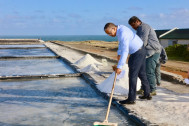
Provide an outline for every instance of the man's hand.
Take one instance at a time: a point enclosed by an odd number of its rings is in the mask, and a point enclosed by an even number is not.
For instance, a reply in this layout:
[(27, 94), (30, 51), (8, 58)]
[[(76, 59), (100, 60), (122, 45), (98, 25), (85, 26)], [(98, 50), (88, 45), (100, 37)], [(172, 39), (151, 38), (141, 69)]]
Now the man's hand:
[(117, 67), (115, 72), (119, 75), (121, 73), (121, 69), (118, 68)]
[(115, 66), (112, 66), (113, 70), (119, 75), (121, 73), (121, 69), (117, 68), (117, 65), (113, 65)]
[(115, 72), (117, 68), (117, 65), (115, 65), (113, 66), (112, 67)]

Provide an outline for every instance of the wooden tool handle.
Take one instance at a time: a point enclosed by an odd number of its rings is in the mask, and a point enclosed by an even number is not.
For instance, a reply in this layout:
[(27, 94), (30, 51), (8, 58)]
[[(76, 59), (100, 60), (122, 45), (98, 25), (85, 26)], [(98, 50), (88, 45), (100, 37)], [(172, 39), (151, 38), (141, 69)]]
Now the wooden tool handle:
[(111, 104), (114, 91), (115, 83), (116, 83), (117, 73), (115, 73), (114, 81), (113, 84), (111, 93), (110, 97), (107, 111), (106, 116), (104, 122), (108, 122), (108, 118), (110, 110), (110, 108)]

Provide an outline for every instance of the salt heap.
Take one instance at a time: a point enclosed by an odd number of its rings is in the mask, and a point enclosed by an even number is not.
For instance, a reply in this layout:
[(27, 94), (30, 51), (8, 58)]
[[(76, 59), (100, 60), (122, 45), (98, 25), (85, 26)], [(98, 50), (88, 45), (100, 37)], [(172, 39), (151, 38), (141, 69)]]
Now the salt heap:
[(91, 64), (79, 70), (81, 72), (96, 72), (100, 71), (98, 67), (97, 69), (97, 66), (93, 64)]
[(79, 67), (79, 68), (83, 68), (91, 64), (96, 64), (94, 65), (98, 66), (103, 64), (99, 62), (94, 59), (90, 54), (87, 54), (80, 59), (73, 64)]
[[(128, 66), (129, 65), (125, 64), (122, 69), (122, 71), (125, 71), (124, 75), (122, 75), (124, 76), (119, 78), (119, 74), (117, 77), (115, 86), (114, 90), (114, 94), (119, 95), (126, 95), (127, 97), (129, 90), (129, 85), (128, 70)], [(114, 80), (115, 74), (115, 72), (113, 72), (108, 78), (98, 85), (97, 86), (98, 89), (102, 92), (107, 93), (111, 93), (112, 88)], [(137, 79), (137, 90), (139, 90), (141, 86), (141, 82), (140, 79)]]
[(103, 66), (103, 64), (95, 60), (91, 55), (87, 54), (80, 59), (73, 64), (77, 66), (82, 69), (79, 70), (81, 71), (79, 72), (95, 72), (99, 71), (99, 67), (98, 69), (99, 66)]

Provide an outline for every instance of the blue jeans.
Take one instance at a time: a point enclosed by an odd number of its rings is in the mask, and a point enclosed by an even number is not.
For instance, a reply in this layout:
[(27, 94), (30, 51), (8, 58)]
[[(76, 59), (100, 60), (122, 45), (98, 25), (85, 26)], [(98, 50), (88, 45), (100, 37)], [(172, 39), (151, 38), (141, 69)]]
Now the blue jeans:
[(144, 47), (141, 48), (143, 49), (140, 49), (136, 52), (135, 53), (130, 55), (128, 63), (129, 69), (129, 91), (128, 100), (131, 101), (135, 101), (136, 99), (136, 91), (137, 77), (139, 77), (141, 81), (144, 92), (144, 96), (149, 96), (150, 91), (150, 87), (147, 79), (146, 72), (146, 51)]
[(159, 62), (160, 53), (159, 55), (159, 53), (155, 53), (155, 54), (148, 58), (146, 58), (146, 72), (148, 81), (150, 85), (150, 90), (151, 92), (156, 91), (156, 76), (155, 71), (156, 67)]

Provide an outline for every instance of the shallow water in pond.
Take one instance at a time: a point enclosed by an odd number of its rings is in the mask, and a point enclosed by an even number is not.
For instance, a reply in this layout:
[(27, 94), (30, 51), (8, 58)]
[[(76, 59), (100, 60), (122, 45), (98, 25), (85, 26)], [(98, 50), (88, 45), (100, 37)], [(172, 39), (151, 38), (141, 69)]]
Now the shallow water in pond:
[(44, 45), (40, 44), (36, 45), (0, 45), (0, 48), (22, 48), (23, 46), (23, 48), (36, 47), (46, 47)]
[(39, 48), (37, 49), (0, 49), (0, 57), (4, 57), (8, 56), (15, 57), (29, 57), (33, 56), (31, 57), (38, 56), (54, 56), (56, 55), (49, 50), (50, 49), (44, 48)]
[(60, 59), (57, 59), (53, 58), (51, 59), (34, 59), (16, 60), (0, 60), (0, 76), (5, 76), (22, 75), (33, 75), (50, 74), (63, 74), (74, 73), (73, 69), (72, 69)]
[[(108, 103), (108, 101), (103, 99), (102, 97), (95, 93), (95, 92), (82, 78), (78, 77), (72, 78), (41, 79), (33, 80), (7, 80), (1, 81), (0, 94), (0, 125), (3, 126), (92, 126), (94, 121), (98, 121), (102, 122), (104, 120)], [(112, 106), (110, 111), (109, 122), (118, 123), (119, 126), (123, 126), (130, 125), (134, 126), (135, 124), (129, 120), (119, 112), (116, 108)]]

